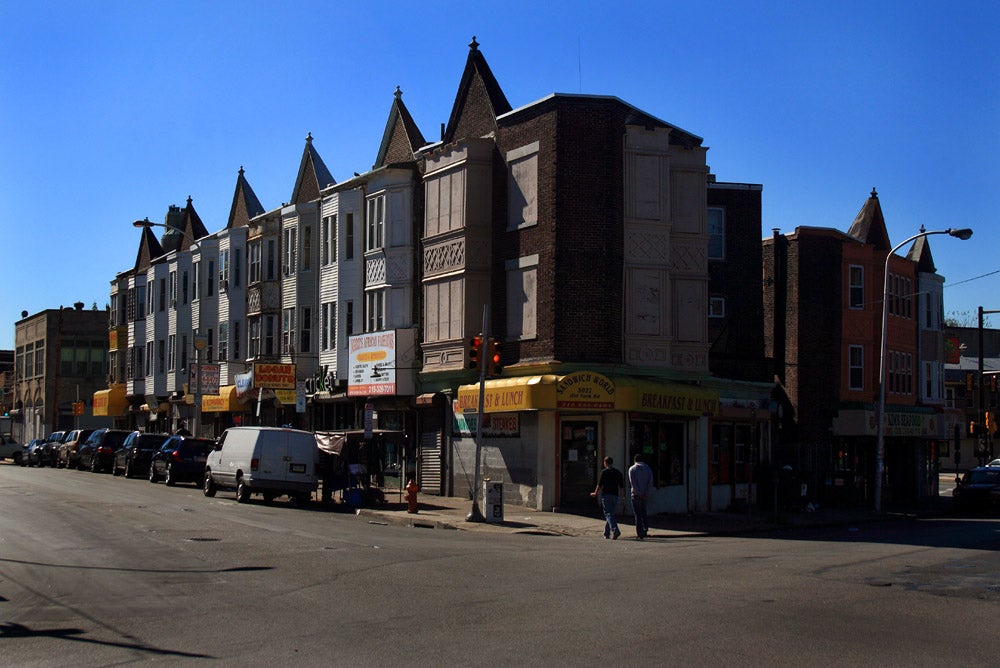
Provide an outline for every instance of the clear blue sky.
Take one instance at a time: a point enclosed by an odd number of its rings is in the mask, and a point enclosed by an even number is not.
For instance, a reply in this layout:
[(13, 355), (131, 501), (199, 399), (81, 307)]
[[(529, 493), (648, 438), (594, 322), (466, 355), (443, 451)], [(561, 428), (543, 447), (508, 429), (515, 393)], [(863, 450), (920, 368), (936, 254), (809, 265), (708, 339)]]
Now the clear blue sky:
[(112, 277), (134, 264), (140, 233), (129, 224), (143, 216), (161, 222), (169, 204), (184, 205), (189, 194), (210, 232), (225, 226), (240, 166), (267, 210), (289, 200), (307, 132), (338, 182), (372, 167), (396, 85), (426, 138), (436, 139), (449, 114), (473, 34), (511, 104), (516, 108), (554, 92), (612, 95), (704, 138), (710, 167), (720, 180), (763, 184), (763, 234), (807, 224), (846, 231), (871, 190), (877, 187), (893, 245), (925, 228), (974, 227), (972, 241), (931, 237), (932, 254), (945, 281), (946, 313), (1000, 308), (1000, 256), (996, 253), (1000, 199), (1000, 2), (420, 2), (125, 1), (3, 2), (0, 11), (0, 349), (11, 349), (19, 314), (82, 302), (105, 307)]

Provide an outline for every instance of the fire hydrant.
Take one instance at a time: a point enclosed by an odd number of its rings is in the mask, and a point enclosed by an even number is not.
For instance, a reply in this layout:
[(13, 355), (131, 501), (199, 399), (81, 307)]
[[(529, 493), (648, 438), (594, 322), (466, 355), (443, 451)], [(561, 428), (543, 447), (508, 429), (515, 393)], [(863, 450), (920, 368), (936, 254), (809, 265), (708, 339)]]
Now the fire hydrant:
[(417, 493), (419, 488), (416, 482), (412, 479), (410, 479), (405, 487), (408, 506), (407, 513), (418, 513), (418, 508)]

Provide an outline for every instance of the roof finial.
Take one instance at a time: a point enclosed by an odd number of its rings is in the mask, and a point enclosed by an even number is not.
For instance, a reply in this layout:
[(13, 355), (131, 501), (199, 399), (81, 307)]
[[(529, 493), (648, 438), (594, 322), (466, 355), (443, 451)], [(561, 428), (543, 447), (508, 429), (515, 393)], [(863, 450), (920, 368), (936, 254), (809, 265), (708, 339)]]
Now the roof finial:
[(313, 138), (312, 137), (311, 132), (307, 132), (307, 136), (306, 139), (307, 143), (311, 143)]
[(192, 204), (192, 197), (189, 195), (187, 199), (187, 205), (189, 208)]
[(468, 46), (469, 46), (470, 50), (475, 51), (477, 51), (479, 45), (477, 41), (475, 36), (473, 36), (471, 41)]
[(394, 98), (397, 100), (401, 99), (402, 93), (402, 92), (399, 86), (397, 85), (394, 92)]
[(238, 173), (240, 177), (243, 177), (244, 175), (244, 167), (241, 165)]
[(873, 187), (871, 193), (871, 198), (876, 198), (876, 200), (878, 196), (875, 187)]
[(920, 233), (925, 233), (926, 231), (925, 226), (922, 224), (919, 230)]

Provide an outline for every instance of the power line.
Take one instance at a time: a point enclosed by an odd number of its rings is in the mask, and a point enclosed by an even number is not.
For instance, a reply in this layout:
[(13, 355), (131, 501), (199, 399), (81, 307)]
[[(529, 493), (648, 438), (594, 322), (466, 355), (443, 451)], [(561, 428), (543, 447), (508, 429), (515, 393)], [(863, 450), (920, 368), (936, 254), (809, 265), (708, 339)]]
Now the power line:
[(984, 274), (960, 281), (956, 282), (948, 283), (943, 286), (945, 288), (959, 285), (990, 276), (1000, 273), (1000, 269)]

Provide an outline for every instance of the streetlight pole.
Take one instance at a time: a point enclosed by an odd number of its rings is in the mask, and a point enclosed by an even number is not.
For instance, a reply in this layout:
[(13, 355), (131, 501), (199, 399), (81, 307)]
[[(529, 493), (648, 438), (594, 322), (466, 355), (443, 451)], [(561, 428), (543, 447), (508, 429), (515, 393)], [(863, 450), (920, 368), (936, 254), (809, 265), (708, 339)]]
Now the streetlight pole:
[[(195, 293), (198, 297), (199, 303), (199, 327), (193, 331), (193, 343), (196, 353), (196, 377), (194, 397), (194, 425), (193, 433), (195, 437), (201, 437), (202, 369), (202, 351), (207, 345), (206, 337), (198, 333), (201, 328), (203, 298), (200, 293), (199, 286), (195, 286)], [(132, 223), (134, 227), (141, 228), (162, 227), (176, 232), (189, 240), (192, 244), (200, 249), (200, 243), (189, 234), (178, 227), (150, 221), (148, 217), (142, 220), (136, 220)], [(196, 277), (200, 282), (201, 276)]]
[(889, 276), (889, 263), (895, 252), (905, 245), (919, 238), (937, 234), (947, 234), (962, 240), (968, 240), (974, 232), (970, 229), (966, 228), (926, 231), (922, 225), (919, 233), (912, 236), (892, 248), (886, 256), (884, 268), (884, 281), (882, 301), (880, 359), (879, 374), (879, 394), (877, 416), (875, 489), (874, 507), (877, 513), (882, 513), (882, 502), (885, 450), (884, 434), (885, 428), (885, 388), (887, 337)]

